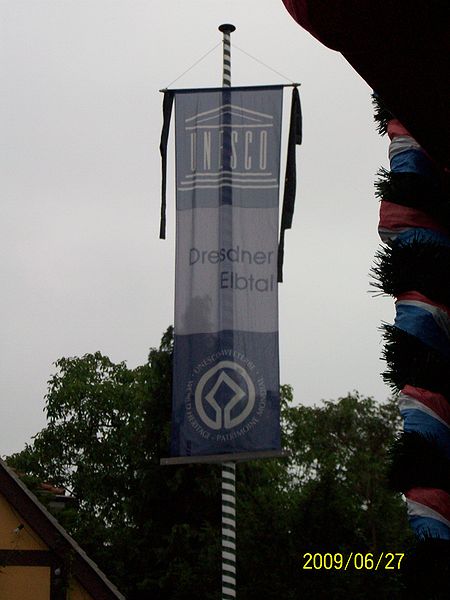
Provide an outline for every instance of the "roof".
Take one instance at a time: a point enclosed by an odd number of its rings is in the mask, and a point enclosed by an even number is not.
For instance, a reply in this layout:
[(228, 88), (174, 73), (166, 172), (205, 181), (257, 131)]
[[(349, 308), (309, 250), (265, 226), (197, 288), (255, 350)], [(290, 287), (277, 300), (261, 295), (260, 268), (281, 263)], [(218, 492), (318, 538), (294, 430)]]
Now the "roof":
[(419, 1), (401, 0), (394, 2), (388, 0), (283, 0), (287, 9), (296, 21), (325, 45), (340, 52), (359, 74), (383, 100), (387, 107), (437, 163), (444, 167), (450, 167), (450, 148), (448, 142), (450, 135), (450, 90), (448, 74), (450, 70), (450, 36), (448, 30), (450, 7), (448, 0)]
[(4, 461), (0, 460), (0, 492), (6, 499), (18, 514), (22, 516), (54, 554), (64, 560), (68, 552), (72, 551), (71, 573), (95, 600), (125, 600), (125, 598), (75, 541), (37, 499), (13, 471), (8, 467)]

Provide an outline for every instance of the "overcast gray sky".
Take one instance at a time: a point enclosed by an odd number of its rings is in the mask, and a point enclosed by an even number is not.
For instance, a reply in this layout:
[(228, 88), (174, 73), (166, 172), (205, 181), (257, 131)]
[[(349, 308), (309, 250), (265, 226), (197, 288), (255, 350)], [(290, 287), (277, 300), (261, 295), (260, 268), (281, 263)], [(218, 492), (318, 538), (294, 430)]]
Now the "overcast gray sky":
[[(145, 362), (150, 347), (158, 345), (162, 334), (173, 319), (174, 240), (173, 139), (170, 146), (168, 240), (159, 240), (161, 96), (159, 92), (222, 39), (217, 25), (229, 21), (237, 26), (231, 42), (299, 83), (304, 117), (304, 144), (297, 152), (299, 180), (293, 229), (286, 233), (285, 281), (280, 287), (280, 342), (281, 382), (293, 384), (295, 401), (308, 404), (341, 396), (354, 389), (383, 401), (390, 393), (382, 381), (380, 322), (393, 320), (393, 301), (371, 295), (368, 274), (379, 242), (377, 235), (378, 203), (372, 190), (376, 172), (381, 165), (387, 166), (387, 142), (377, 135), (373, 122), (369, 88), (340, 55), (324, 47), (293, 21), (279, 0), (0, 0), (0, 70), (3, 92), (0, 102), (1, 162), (0, 245), (1, 251), (0, 456), (19, 450), (45, 425), (44, 398), (54, 361), (63, 356), (78, 356), (98, 350), (132, 367)], [(282, 79), (234, 48), (232, 52), (233, 85), (284, 83)], [(178, 81), (176, 87), (205, 87), (221, 85), (221, 47)]]

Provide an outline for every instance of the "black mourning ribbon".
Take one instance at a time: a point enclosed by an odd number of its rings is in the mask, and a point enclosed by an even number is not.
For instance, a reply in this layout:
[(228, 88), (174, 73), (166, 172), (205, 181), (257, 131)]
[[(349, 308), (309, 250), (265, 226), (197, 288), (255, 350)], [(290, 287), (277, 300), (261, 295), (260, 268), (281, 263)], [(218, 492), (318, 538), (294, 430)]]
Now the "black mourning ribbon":
[(298, 89), (295, 85), (292, 92), (292, 97), (288, 145), (284, 191), (279, 244), (278, 251), (278, 282), (283, 282), (284, 242), (285, 230), (291, 228), (293, 219), (296, 191), (297, 178), (296, 177), (296, 145), (302, 144), (302, 116), (300, 100)]
[(172, 110), (174, 97), (174, 93), (171, 91), (164, 91), (163, 110), (163, 125), (161, 134), (160, 147), (162, 171), (161, 198), (160, 234), (160, 239), (165, 239), (166, 235), (166, 190), (167, 168), (167, 147)]

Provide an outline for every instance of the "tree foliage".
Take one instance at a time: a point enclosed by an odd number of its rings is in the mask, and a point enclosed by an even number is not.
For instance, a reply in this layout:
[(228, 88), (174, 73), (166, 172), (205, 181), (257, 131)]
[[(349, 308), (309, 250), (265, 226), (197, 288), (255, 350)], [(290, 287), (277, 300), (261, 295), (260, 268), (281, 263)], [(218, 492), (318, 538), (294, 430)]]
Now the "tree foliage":
[[(100, 353), (57, 360), (55, 375), (51, 378), (46, 399), (47, 425), (23, 451), (8, 458), (8, 463), (29, 476), (65, 487), (77, 498), (77, 505), (57, 515), (60, 521), (130, 600), (153, 599), (187, 600), (193, 597), (212, 600), (220, 596), (220, 467), (216, 465), (159, 466), (160, 457), (168, 456), (171, 402), (172, 329), (167, 330), (158, 349), (151, 349), (146, 364), (130, 370), (125, 363), (114, 364)], [(401, 498), (385, 487), (386, 454), (400, 424), (394, 402), (378, 403), (357, 393), (313, 407), (293, 406), (292, 388), (282, 385), (283, 446), (289, 451), (289, 458), (238, 464), (238, 588), (240, 600), (294, 599), (300, 597), (333, 598), (399, 598), (401, 582), (396, 572), (302, 570), (305, 552), (403, 552), (410, 539)]]

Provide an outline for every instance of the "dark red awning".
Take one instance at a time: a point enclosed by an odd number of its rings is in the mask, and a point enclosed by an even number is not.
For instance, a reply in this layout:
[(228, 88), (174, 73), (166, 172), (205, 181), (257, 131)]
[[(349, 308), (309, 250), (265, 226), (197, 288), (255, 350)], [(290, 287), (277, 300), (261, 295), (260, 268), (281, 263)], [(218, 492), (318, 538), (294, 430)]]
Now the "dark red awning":
[(391, 111), (435, 160), (448, 168), (450, 164), (450, 121), (449, 117), (450, 95), (449, 77), (450, 69), (450, 35), (449, 26), (450, 4), (449, 0), (397, 0), (393, 2), (389, 0), (282, 0), (295, 20), (325, 45), (340, 52), (362, 77), (383, 100)]

